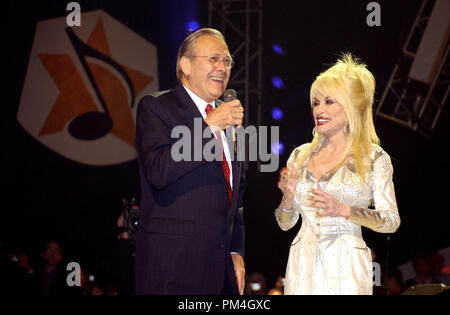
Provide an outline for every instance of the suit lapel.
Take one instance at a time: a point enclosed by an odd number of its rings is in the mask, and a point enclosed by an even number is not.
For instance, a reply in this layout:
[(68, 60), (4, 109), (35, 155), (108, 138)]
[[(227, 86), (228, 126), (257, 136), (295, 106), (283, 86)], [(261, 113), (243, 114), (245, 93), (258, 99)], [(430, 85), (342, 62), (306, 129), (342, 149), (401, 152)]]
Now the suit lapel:
[[(202, 121), (202, 131), (208, 127), (197, 107), (185, 89), (182, 84), (178, 84), (173, 90), (174, 93), (178, 100), (178, 104), (183, 108), (184, 112), (184, 118), (186, 125), (192, 130), (194, 130), (194, 118), (200, 118)], [(227, 140), (226, 145), (228, 145), (230, 156), (233, 151), (233, 157), (231, 162), (233, 179), (232, 199), (232, 203), (234, 203), (238, 195), (237, 195), (239, 187), (239, 173), (238, 175), (239, 167), (239, 162), (236, 161), (236, 152), (234, 152), (234, 148), (230, 148), (230, 146), (235, 144), (231, 141), (229, 145)], [(220, 161), (214, 161), (214, 162), (220, 175), (219, 176), (223, 182), (224, 192), (228, 195), (225, 178)], [(216, 100), (216, 106), (220, 106), (222, 102), (221, 100)]]
[[(203, 130), (208, 127), (196, 105), (189, 95), (186, 90), (182, 85), (183, 84), (178, 84), (173, 90), (174, 94), (177, 98), (179, 102), (177, 102), (184, 111), (184, 120), (186, 125), (190, 130), (194, 130), (194, 119), (197, 118), (201, 119), (202, 123), (202, 132), (201, 136), (203, 136)], [(225, 188), (225, 192), (228, 194), (226, 190), (226, 183), (222, 168), (220, 161), (213, 161), (216, 165), (219, 176), (222, 180)], [(222, 103), (220, 100), (216, 100), (216, 106)], [(213, 141), (217, 141), (213, 135), (210, 136)]]

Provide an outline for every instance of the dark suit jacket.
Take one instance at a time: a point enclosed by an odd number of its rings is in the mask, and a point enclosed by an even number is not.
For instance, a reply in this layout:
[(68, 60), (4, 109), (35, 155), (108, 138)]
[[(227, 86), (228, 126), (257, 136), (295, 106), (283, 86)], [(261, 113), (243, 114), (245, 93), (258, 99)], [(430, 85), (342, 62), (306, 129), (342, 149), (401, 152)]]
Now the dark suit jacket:
[[(244, 189), (244, 175), (238, 176), (239, 162), (232, 162), (233, 182), (232, 204), (230, 209), (224, 175), (219, 161), (194, 161), (194, 141), (201, 141), (202, 147), (213, 138), (194, 140), (194, 117), (201, 118), (202, 129), (208, 128), (196, 106), (182, 85), (180, 84), (172, 90), (156, 98), (147, 95), (140, 101), (137, 114), (137, 124), (136, 143), (141, 184), (141, 215), (136, 240), (136, 294), (220, 294), (224, 285), (228, 284), (234, 293), (238, 293), (230, 252), (237, 252), (244, 256), (244, 226), (242, 214), (238, 209), (242, 207), (242, 197)], [(180, 139), (171, 139), (172, 128), (180, 125), (187, 126), (191, 132), (191, 160), (175, 162), (172, 158), (171, 153), (172, 145)]]

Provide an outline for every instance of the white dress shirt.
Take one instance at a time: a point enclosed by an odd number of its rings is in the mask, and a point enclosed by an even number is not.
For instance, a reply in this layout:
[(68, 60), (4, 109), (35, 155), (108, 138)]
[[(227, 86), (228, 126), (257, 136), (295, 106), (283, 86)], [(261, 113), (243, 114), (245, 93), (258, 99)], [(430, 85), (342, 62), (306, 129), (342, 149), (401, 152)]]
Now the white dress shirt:
[[(206, 102), (185, 86), (183, 85), (189, 95), (197, 107), (203, 118), (204, 120), (206, 117), (206, 107), (209, 103), (213, 108), (217, 107), (215, 105), (215, 100), (211, 103)], [(227, 140), (225, 134), (226, 133), (222, 130), (221, 129), (220, 134), (222, 138), (223, 149), (226, 157), (230, 172), (230, 185), (232, 189), (233, 187), (233, 177), (231, 161), (229, 147), (228, 149)], [(214, 134), (216, 137), (215, 133)]]

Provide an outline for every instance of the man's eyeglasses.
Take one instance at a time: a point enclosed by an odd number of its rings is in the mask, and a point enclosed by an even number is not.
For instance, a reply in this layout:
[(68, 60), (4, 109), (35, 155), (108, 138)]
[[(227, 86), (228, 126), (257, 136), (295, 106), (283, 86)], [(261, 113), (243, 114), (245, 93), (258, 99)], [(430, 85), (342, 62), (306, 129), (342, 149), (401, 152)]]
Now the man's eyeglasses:
[(211, 55), (207, 56), (189, 56), (192, 57), (200, 57), (207, 58), (207, 59), (212, 66), (216, 67), (223, 61), (225, 67), (229, 70), (234, 66), (234, 59), (230, 56), (221, 58), (219, 55)]

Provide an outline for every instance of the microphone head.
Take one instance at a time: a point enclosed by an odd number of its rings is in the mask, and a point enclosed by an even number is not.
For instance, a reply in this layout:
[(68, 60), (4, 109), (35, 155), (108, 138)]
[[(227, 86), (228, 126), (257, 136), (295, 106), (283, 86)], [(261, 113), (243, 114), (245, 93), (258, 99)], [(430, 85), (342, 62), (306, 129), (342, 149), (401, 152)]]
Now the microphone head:
[(223, 97), (224, 102), (228, 102), (236, 99), (237, 98), (237, 94), (235, 90), (233, 89), (227, 89), (224, 93), (224, 99)]

